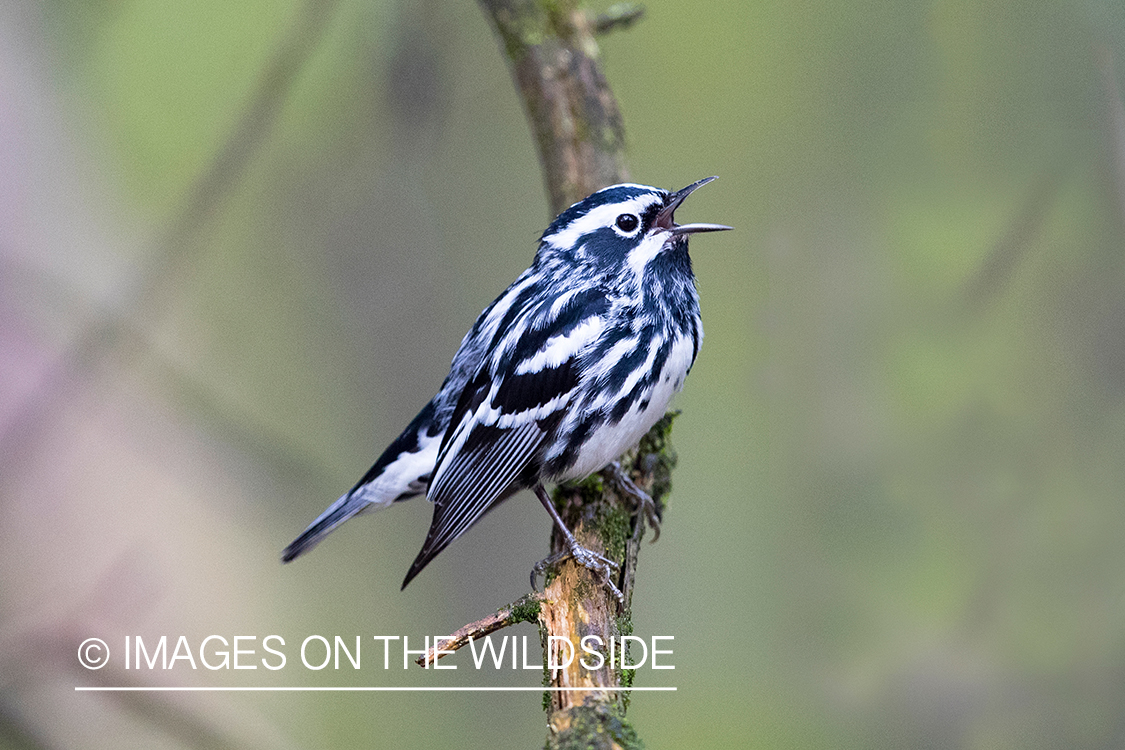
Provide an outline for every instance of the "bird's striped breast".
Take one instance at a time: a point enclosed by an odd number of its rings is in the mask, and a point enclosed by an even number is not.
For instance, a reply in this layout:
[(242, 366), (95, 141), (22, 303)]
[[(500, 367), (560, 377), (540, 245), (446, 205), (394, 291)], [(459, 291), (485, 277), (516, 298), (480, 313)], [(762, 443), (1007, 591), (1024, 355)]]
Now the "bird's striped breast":
[(697, 346), (690, 330), (668, 330), (654, 334), (643, 329), (633, 335), (611, 336), (601, 342), (604, 349), (591, 352), (591, 360), (583, 370), (579, 391), (555, 433), (556, 438), (544, 456), (544, 473), (557, 482), (583, 477), (602, 468), (636, 443), (664, 413), (673, 396), (680, 390), (695, 358)]

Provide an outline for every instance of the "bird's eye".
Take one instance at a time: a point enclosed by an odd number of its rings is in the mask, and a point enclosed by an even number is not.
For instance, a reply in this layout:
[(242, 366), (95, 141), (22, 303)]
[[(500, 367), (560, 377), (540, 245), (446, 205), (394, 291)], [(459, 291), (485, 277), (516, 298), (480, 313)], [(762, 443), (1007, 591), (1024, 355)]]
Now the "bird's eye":
[(639, 226), (639, 220), (637, 216), (633, 214), (620, 214), (616, 220), (616, 226), (625, 233), (631, 233)]

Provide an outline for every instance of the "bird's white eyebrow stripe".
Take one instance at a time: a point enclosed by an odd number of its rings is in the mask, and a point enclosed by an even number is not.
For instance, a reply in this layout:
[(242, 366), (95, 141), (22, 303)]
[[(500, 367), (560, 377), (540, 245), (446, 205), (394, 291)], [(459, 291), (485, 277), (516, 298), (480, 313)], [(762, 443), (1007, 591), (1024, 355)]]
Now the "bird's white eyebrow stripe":
[(654, 192), (629, 199), (597, 206), (559, 231), (543, 239), (546, 243), (557, 249), (564, 249), (575, 245), (582, 236), (612, 223), (616, 216), (623, 213), (633, 213), (641, 215), (653, 205), (662, 202), (662, 197)]

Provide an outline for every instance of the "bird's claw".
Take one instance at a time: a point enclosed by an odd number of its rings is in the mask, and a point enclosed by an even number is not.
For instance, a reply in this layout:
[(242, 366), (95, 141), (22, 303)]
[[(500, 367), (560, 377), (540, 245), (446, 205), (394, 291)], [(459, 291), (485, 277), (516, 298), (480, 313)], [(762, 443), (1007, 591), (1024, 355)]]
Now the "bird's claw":
[(613, 582), (612, 577), (620, 568), (619, 563), (576, 543), (565, 550), (554, 554), (537, 563), (533, 568), (531, 574), (531, 585), (533, 590), (538, 591), (537, 580), (539, 575), (549, 568), (568, 558), (572, 559), (578, 564), (596, 573), (601, 575), (604, 584), (620, 603), (624, 604), (624, 597), (622, 593)]
[[(660, 515), (656, 503), (652, 497), (638, 486), (620, 464), (620, 461), (615, 461), (608, 465), (612, 479), (622, 492), (632, 498), (637, 507), (638, 513), (643, 512), (648, 523), (654, 532), (652, 543), (656, 542), (660, 537), (661, 529)], [(639, 539), (639, 530), (637, 535)]]

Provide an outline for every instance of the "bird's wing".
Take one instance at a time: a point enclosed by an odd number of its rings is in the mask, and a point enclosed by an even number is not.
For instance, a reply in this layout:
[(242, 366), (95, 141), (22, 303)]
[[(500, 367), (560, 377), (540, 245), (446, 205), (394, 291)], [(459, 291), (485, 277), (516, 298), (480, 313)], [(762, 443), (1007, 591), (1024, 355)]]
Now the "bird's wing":
[(609, 302), (604, 293), (594, 288), (564, 293), (542, 301), (495, 336), (489, 355), (463, 390), (440, 447), (428, 495), (436, 507), (427, 538), (406, 577), (403, 587), (432, 559), (469, 528), (491, 508), (511, 494), (538, 481), (537, 460), (546, 439), (563, 414), (574, 393), (579, 377), (579, 356), (603, 333)]

